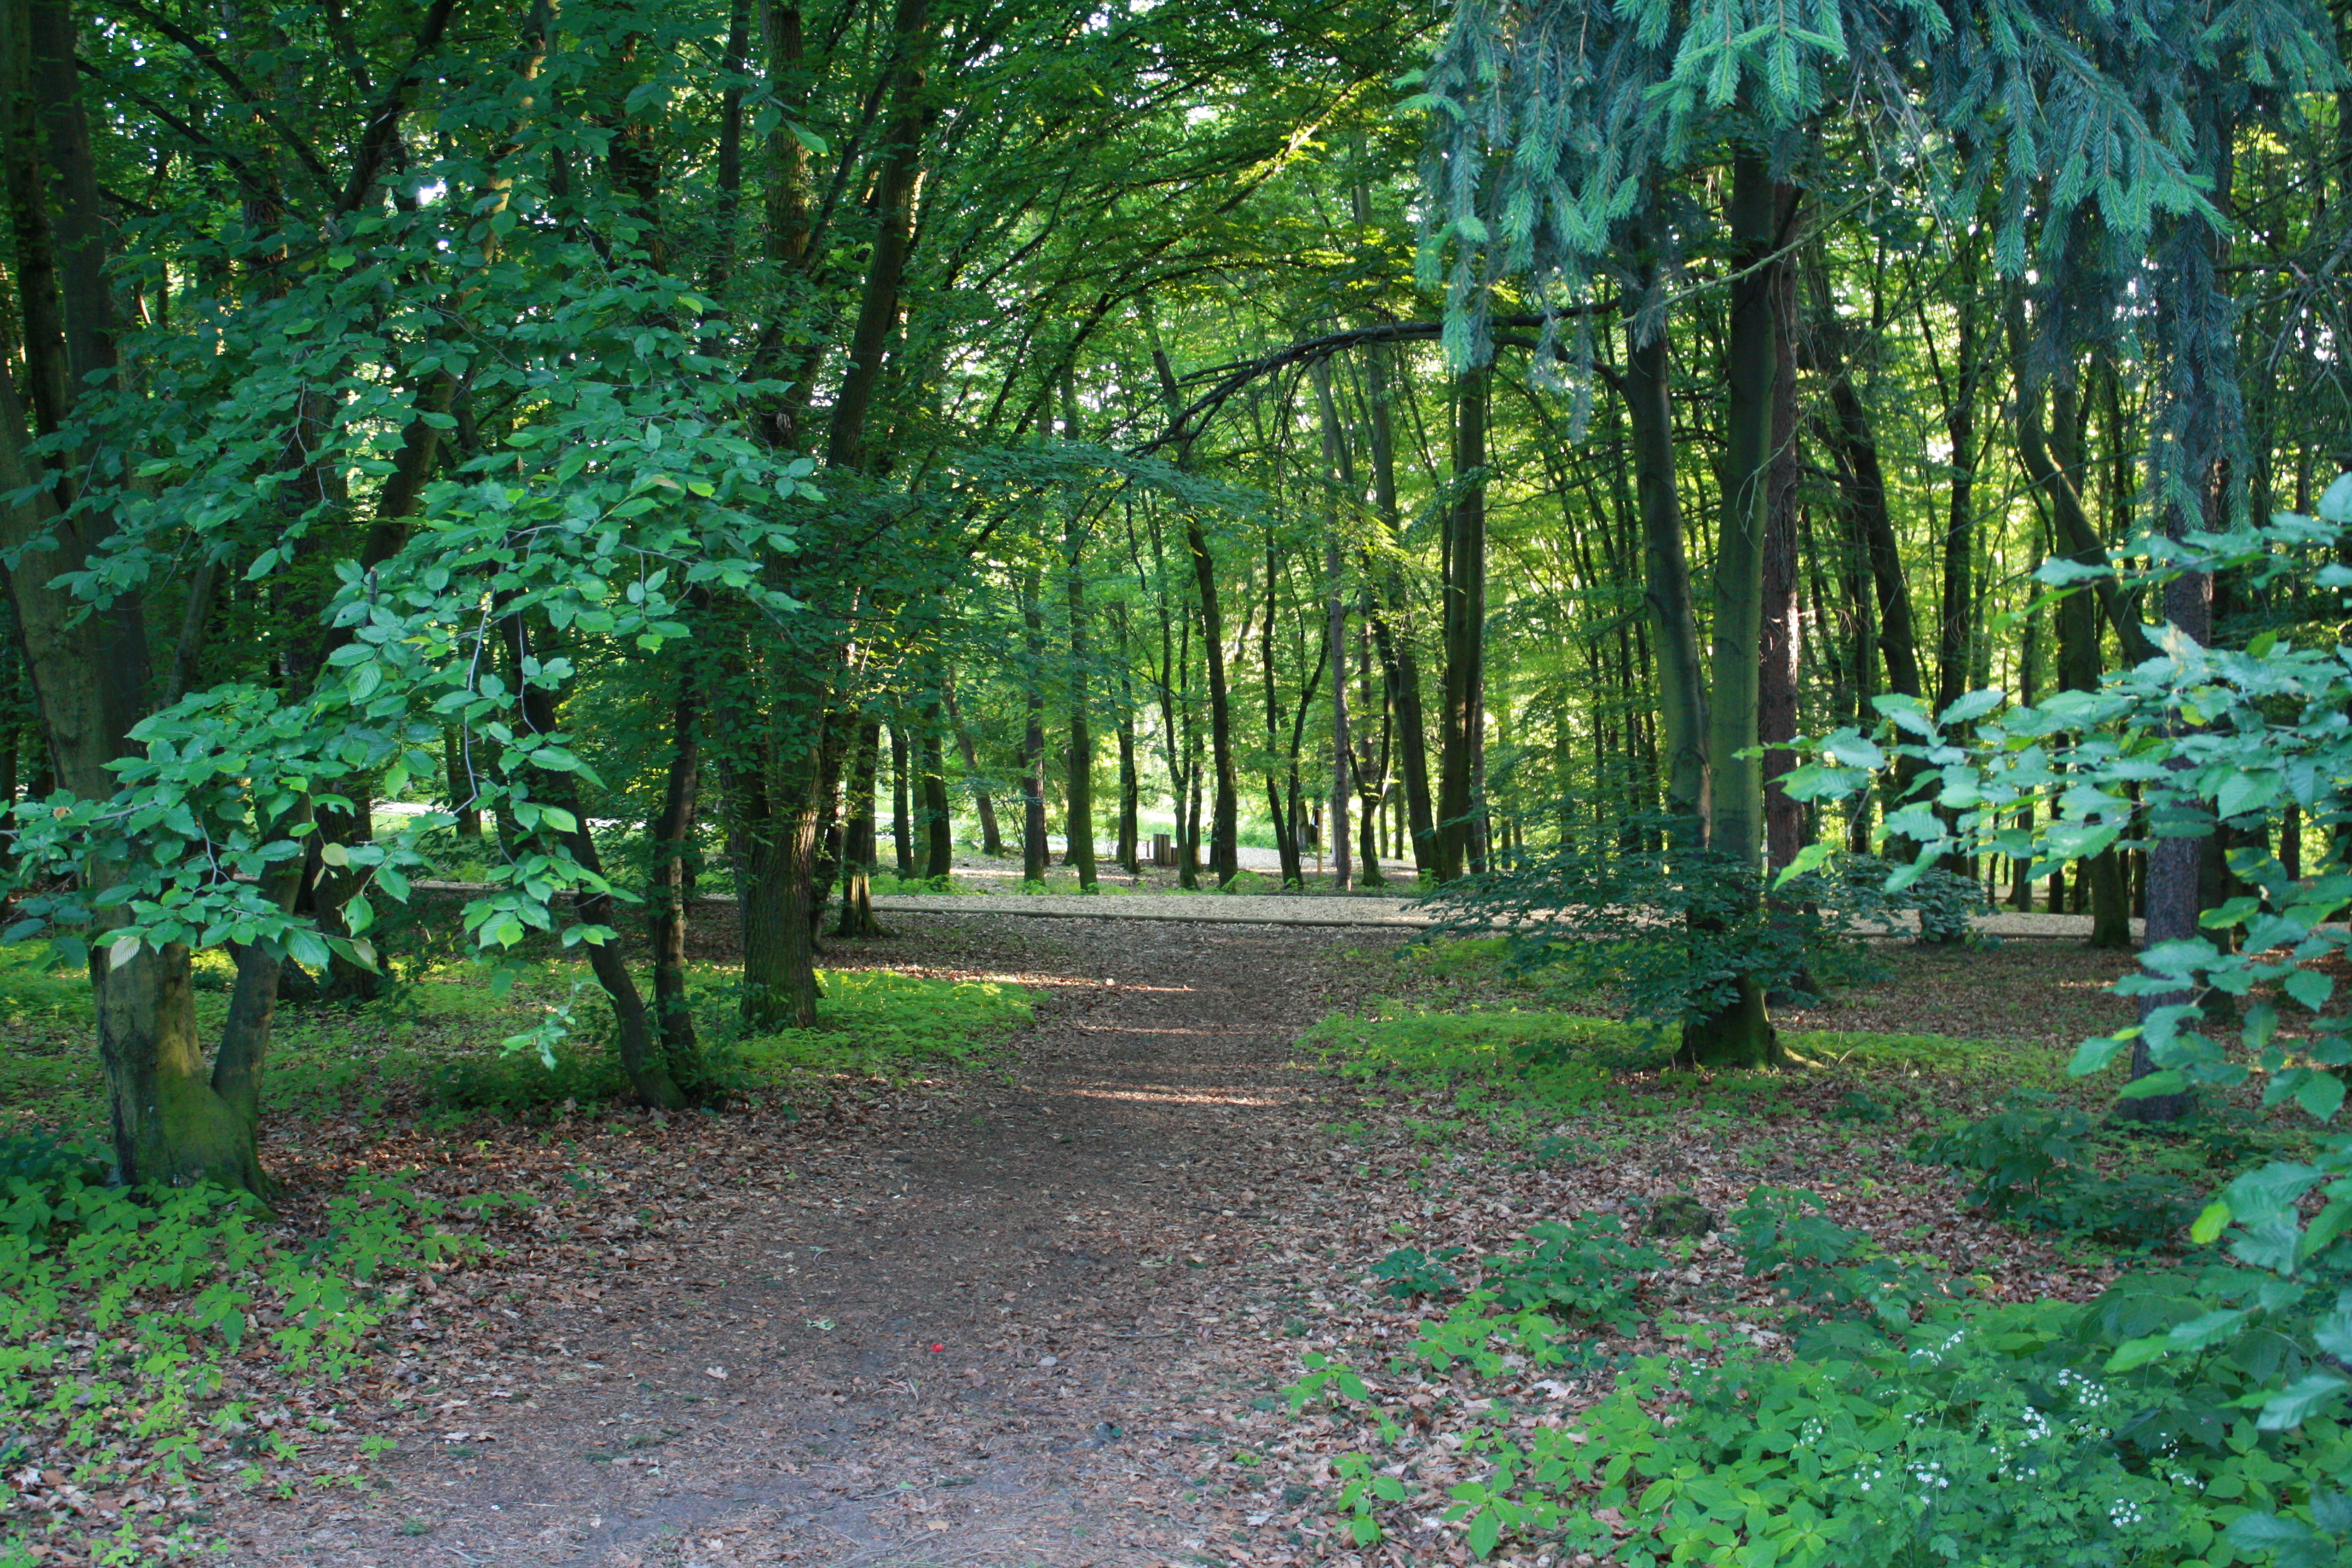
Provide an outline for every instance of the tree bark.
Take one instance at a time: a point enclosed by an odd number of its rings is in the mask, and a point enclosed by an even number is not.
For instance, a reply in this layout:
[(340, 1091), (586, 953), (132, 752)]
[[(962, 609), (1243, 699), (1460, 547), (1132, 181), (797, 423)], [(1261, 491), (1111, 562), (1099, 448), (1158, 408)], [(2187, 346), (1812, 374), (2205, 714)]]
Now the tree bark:
[(941, 731), (942, 717), (940, 704), (935, 701), (925, 706), (921, 737), (920, 782), (927, 848), (925, 878), (938, 880), (950, 876), (953, 868), (952, 817), (944, 776), (944, 751)]
[[(1627, 302), (1627, 358), (1623, 382), (1643, 542), (1644, 601), (1654, 637), (1664, 765), (1665, 811), (1682, 842), (1696, 845), (1702, 834), (1709, 802), (1706, 748), (1707, 697), (1677, 490), (1673, 442), (1668, 333), (1663, 321), (1645, 331), (1638, 300)], [(1644, 292), (1656, 286), (1651, 268), (1643, 271)]]
[(655, 1022), (671, 1077), (680, 1083), (698, 1083), (702, 1076), (700, 1050), (687, 990), (689, 904), (697, 852), (702, 739), (698, 696), (691, 674), (681, 674), (673, 707), (670, 758), (662, 804), (651, 827), (650, 915)]
[(893, 798), (893, 829), (898, 877), (904, 882), (915, 879), (911, 812), (910, 749), (903, 728), (895, 723), (888, 725), (892, 763)]
[(1475, 796), (1475, 742), (1484, 720), (1481, 706), (1486, 598), (1485, 481), (1467, 479), (1486, 468), (1489, 368), (1477, 366), (1459, 377), (1453, 478), (1460, 491), (1446, 512), (1447, 542), (1443, 607), (1443, 635), (1445, 657), (1440, 728), (1440, 778), (1437, 808), (1437, 873), (1441, 881), (1453, 881), (1467, 870), (1475, 833), (1471, 816), (1482, 805)]
[[(1760, 155), (1744, 151), (1735, 154), (1728, 213), (1736, 265), (1726, 351), (1726, 440), (1716, 566), (1713, 666), (1708, 704), (1709, 848), (1729, 865), (1749, 873), (1759, 869), (1763, 849), (1762, 773), (1757, 746), (1764, 598), (1763, 564), (1769, 514), (1775, 375), (1778, 360), (1775, 268), (1787, 263), (1767, 263), (1781, 228), (1779, 193)], [(1778, 1054), (1763, 983), (1752, 974), (1742, 974), (1733, 1002), (1711, 1016), (1685, 1025), (1679, 1057), (1691, 1065), (1718, 1068), (1763, 1066)]]

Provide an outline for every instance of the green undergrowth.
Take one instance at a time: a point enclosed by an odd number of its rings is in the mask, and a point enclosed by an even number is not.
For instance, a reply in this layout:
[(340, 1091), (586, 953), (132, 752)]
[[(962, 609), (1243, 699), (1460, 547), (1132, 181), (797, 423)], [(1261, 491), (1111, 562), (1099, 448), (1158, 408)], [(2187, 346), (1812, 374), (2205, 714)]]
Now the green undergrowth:
[(54, 1512), (45, 1527), (26, 1491), (37, 1488), (45, 1501), (140, 1487), (157, 1506), (124, 1513), (118, 1531), (91, 1543), (96, 1563), (143, 1565), (202, 1543), (195, 1488), (212, 1483), (277, 1491), (354, 1479), (350, 1452), (321, 1440), (337, 1427), (331, 1419), (288, 1420), (284, 1400), (299, 1388), (331, 1390), (386, 1349), (420, 1280), (481, 1248), (467, 1222), (482, 1210), (519, 1201), (490, 1194), (449, 1202), (417, 1191), (399, 1174), (354, 1178), (299, 1235), (247, 1197), (209, 1186), (133, 1192), (106, 1184), (107, 1161), (95, 1151), (36, 1134), (0, 1141), (0, 1545), (27, 1552), (68, 1523)]
[[(2267, 1268), (2242, 1232), (2230, 1259), (2128, 1275), (2094, 1303), (1987, 1301), (1948, 1274), (1887, 1256), (1863, 1233), (1832, 1224), (1809, 1193), (1760, 1189), (1731, 1221), (1749, 1275), (1778, 1286), (1777, 1335), (1715, 1321), (1657, 1326), (1675, 1350), (1591, 1367), (1590, 1326), (1623, 1327), (1645, 1308), (1627, 1281), (1646, 1279), (1661, 1260), (1604, 1218), (1532, 1227), (1528, 1243), (1482, 1263), (1473, 1287), (1425, 1261), (1389, 1270), (1391, 1294), (1436, 1296), (1443, 1310), (1381, 1365), (1360, 1369), (1316, 1352), (1288, 1393), (1294, 1409), (1325, 1408), (1360, 1426), (1365, 1446), (1338, 1457), (1331, 1510), (1354, 1542), (1369, 1547), (1433, 1508), (1475, 1557), (1508, 1543), (1636, 1568), (1675, 1562), (1763, 1567), (2188, 1568), (2239, 1563), (2326, 1568), (2352, 1548), (2352, 1429), (2311, 1388), (2347, 1313), (2328, 1314), (2336, 1282)], [(1549, 1413), (1531, 1380), (1601, 1371), (1607, 1392), (1566, 1416)], [(1419, 1478), (1433, 1400), (1394, 1391), (1434, 1386), (1447, 1471), (1474, 1470), (1433, 1499)], [(2249, 1315), (2264, 1331), (2231, 1337)]]
[[(1502, 972), (1493, 943), (1430, 944), (1392, 963), (1400, 999), (1324, 1019), (1303, 1042), (1323, 1070), (1359, 1084), (1388, 1125), (1349, 1124), (1350, 1139), (1407, 1145), (1396, 1169), (1437, 1220), (1389, 1226), (1400, 1247), (1369, 1264), (1365, 1285), (1407, 1326), (1307, 1355), (1290, 1400), (1322, 1433), (1346, 1432), (1321, 1500), (1343, 1538), (1437, 1560), (1502, 1553), (1599, 1564), (1727, 1563), (1748, 1568), (2221, 1568), (2223, 1563), (2315, 1568), (2352, 1561), (2352, 1442), (2340, 1366), (2352, 1335), (2352, 1153), (2213, 1093), (2187, 1124), (2155, 1131), (2109, 1119), (2120, 1072), (2068, 1077), (2071, 1039), (1976, 1038), (1896, 1030), (1783, 1030), (1784, 1065), (1748, 1073), (1676, 1070), (1667, 1032), (1546, 1005)], [(1464, 1225), (1485, 1171), (1563, 1172), (1634, 1173), (1604, 1210)], [(1955, 1203), (2049, 1245), (2092, 1301), (2017, 1300), (2014, 1263), (1941, 1237), (1933, 1208)], [(1672, 1148), (1657, 1177), (1704, 1165), (1750, 1195), (1722, 1216), (1644, 1184), (1643, 1150)]]
[[(625, 1102), (629, 1090), (611, 1048), (611, 1013), (583, 963), (550, 961), (535, 965), (501, 998), (478, 969), (448, 964), (393, 984), (382, 999), (361, 1005), (286, 1005), (280, 1010), (265, 1089), (265, 1116), (327, 1119), (408, 1113), (451, 1120), (483, 1114), (528, 1118)], [(747, 1036), (737, 1023), (731, 973), (699, 966), (689, 978), (689, 994), (715, 1084), (723, 1094), (814, 1094), (843, 1079), (898, 1080), (975, 1061), (1001, 1049), (1032, 1016), (1026, 991), (1013, 984), (952, 980), (877, 970), (821, 971), (820, 1023), (814, 1027)], [(91, 1042), (89, 982), (79, 974), (49, 973), (25, 950), (0, 949), (0, 1021), (9, 1025), (15, 1047), (0, 1058), (0, 1124), (97, 1130), (104, 1121), (102, 1081)], [(558, 1013), (567, 1027), (547, 1054), (506, 1045)], [(199, 986), (200, 1022), (211, 1025), (226, 999)]]
[[(1659, 1026), (1519, 1005), (1477, 1005), (1453, 1011), (1415, 1002), (1383, 1001), (1365, 1015), (1334, 1015), (1318, 1023), (1301, 1041), (1328, 1068), (1340, 1075), (1420, 1092), (1466, 1092), (1487, 1100), (1569, 1108), (1609, 1102), (1636, 1110), (1645, 1092), (1670, 1072), (1676, 1037)], [(1716, 1075), (1710, 1081), (1721, 1095), (1743, 1102), (1795, 1084), (1937, 1078), (1960, 1085), (2060, 1085), (2067, 1082), (2052, 1055), (2008, 1044), (1913, 1034), (1790, 1029), (1780, 1037), (1790, 1059), (1785, 1067), (1751, 1075)]]

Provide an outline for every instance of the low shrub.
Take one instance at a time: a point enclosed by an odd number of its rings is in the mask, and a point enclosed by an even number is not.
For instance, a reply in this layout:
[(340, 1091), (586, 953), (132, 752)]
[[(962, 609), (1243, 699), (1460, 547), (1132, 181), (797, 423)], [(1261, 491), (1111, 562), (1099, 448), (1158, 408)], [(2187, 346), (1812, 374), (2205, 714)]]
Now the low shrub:
[(2029, 1091), (2013, 1096), (2002, 1110), (1938, 1135), (1920, 1137), (1912, 1145), (1915, 1158), (1974, 1173), (1969, 1201), (1984, 1212), (2033, 1227), (2084, 1235), (2116, 1247), (2150, 1247), (2176, 1241), (2193, 1215), (2182, 1194), (2184, 1172), (2127, 1162), (2120, 1171), (2102, 1170), (2103, 1155), (2112, 1163), (2122, 1150), (2082, 1111), (2051, 1102), (2047, 1096)]

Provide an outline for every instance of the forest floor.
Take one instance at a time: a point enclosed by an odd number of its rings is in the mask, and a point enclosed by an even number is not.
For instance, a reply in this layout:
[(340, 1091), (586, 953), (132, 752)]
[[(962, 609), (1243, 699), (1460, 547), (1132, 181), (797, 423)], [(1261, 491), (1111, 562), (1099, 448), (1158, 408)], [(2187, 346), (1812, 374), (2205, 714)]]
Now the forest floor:
[[(385, 1567), (423, 1562), (728, 1568), (764, 1563), (1087, 1565), (1465, 1561), (1435, 1517), (1362, 1558), (1328, 1515), (1337, 1430), (1328, 1417), (1295, 1417), (1280, 1396), (1309, 1350), (1378, 1349), (1418, 1317), (1370, 1288), (1366, 1266), (1400, 1241), (1490, 1240), (1543, 1216), (1640, 1212), (1656, 1193), (1685, 1193), (1720, 1212), (1759, 1180), (1810, 1180), (1899, 1244), (1944, 1253), (2012, 1296), (2095, 1289), (2108, 1267), (1960, 1213), (1950, 1182), (1916, 1168), (1899, 1184), (1886, 1158), (1939, 1102), (1929, 1091), (1877, 1127), (1842, 1126), (1831, 1113), (1851, 1074), (1776, 1087), (1770, 1102), (1668, 1084), (1635, 1141), (1579, 1116), (1585, 1141), (1565, 1157), (1526, 1158), (1542, 1127), (1487, 1125), (1446, 1099), (1334, 1076), (1298, 1039), (1318, 1020), (1403, 994), (1441, 1010), (1496, 1004), (1490, 966), (1395, 963), (1399, 932), (973, 917), (904, 917), (897, 938), (835, 946), (830, 962), (1018, 980), (1038, 999), (1036, 1023), (994, 1068), (846, 1099), (803, 1121), (757, 1110), (655, 1127), (603, 1121), (476, 1144), (484, 1181), (513, 1183), (542, 1164), (589, 1172), (604, 1190), (559, 1194), (532, 1223), (617, 1243), (593, 1274), (494, 1233), (506, 1256), (445, 1281), (427, 1344), (382, 1389), (355, 1391), (344, 1416), (399, 1439), (365, 1489), (273, 1503), (226, 1500), (215, 1521), (236, 1563)], [(2116, 1021), (2099, 985), (2119, 960), (2038, 943), (1906, 963), (1902, 981), (1847, 1001), (1839, 1026), (1883, 1032), (1933, 1016), (1944, 1029), (2032, 1046), (2051, 1073), (2074, 1038)], [(1739, 1317), (1737, 1263), (1711, 1240), (1660, 1289), (1694, 1311), (1706, 1296)], [(1917, 1069), (1873, 1059), (1872, 1075), (1929, 1084)], [(1763, 1138), (1727, 1138), (1729, 1116), (1751, 1114)]]
[[(23, 1495), (55, 1521), (30, 1562), (160, 1562), (76, 1551), (71, 1530), (176, 1516), (238, 1568), (404, 1568), (410, 1563), (743, 1568), (755, 1564), (1038, 1568), (1467, 1562), (1438, 1489), (1391, 1511), (1381, 1544), (1360, 1549), (1333, 1509), (1361, 1423), (1285, 1400), (1314, 1352), (1377, 1369), (1424, 1318), (1370, 1271), (1397, 1248), (1497, 1250), (1540, 1220), (1616, 1215), (1636, 1230), (1663, 1197), (1690, 1198), (1716, 1226), (1759, 1184), (1802, 1185), (1902, 1257), (1940, 1261), (1989, 1298), (2086, 1297), (2115, 1274), (2114, 1250), (2015, 1230), (1967, 1211), (1952, 1173), (1910, 1161), (1912, 1138), (1989, 1111), (2020, 1086), (2095, 1108), (2114, 1086), (2063, 1079), (2074, 1044), (2127, 1017), (2105, 985), (2130, 958), (2044, 941), (1961, 950), (1886, 946), (1887, 976), (1781, 1024), (1800, 1061), (1780, 1072), (1709, 1077), (1658, 1070), (1595, 995), (1539, 994), (1500, 975), (1494, 942), (1412, 943), (1405, 930), (1009, 917), (973, 899), (950, 913), (894, 913), (895, 936), (828, 944), (840, 986), (863, 971), (1027, 987), (1034, 1022), (996, 1053), (920, 1073), (843, 1079), (685, 1116), (557, 1105), (534, 1121), (367, 1104), (368, 1066), (274, 1123), (264, 1158), (289, 1183), (280, 1218), (299, 1235), (354, 1173), (410, 1171), (419, 1193), (516, 1197), (467, 1221), (490, 1247), (425, 1276), (367, 1369), (326, 1387), (275, 1374), (251, 1340), (223, 1392), (258, 1430), (206, 1442), (254, 1458), (247, 1472), (173, 1493), (43, 1475)], [(1642, 1321), (1591, 1335), (1597, 1364), (1665, 1349), (1702, 1319), (1747, 1334), (1772, 1320), (1726, 1237), (1706, 1233), (1641, 1279)], [(1553, 1422), (1600, 1392), (1600, 1382), (1545, 1378), (1510, 1394)], [(1521, 1046), (1571, 1035), (1591, 1059), (1528, 1087)], [(1381, 1378), (1421, 1418), (1486, 1394)], [(1452, 1473), (1435, 1452), (1412, 1472), (1433, 1489)]]
[[(1381, 976), (1372, 964), (1334, 965), (1331, 931), (917, 917), (896, 940), (835, 945), (829, 962), (918, 963), (924, 970), (1019, 980), (1037, 997), (1037, 1021), (1003, 1070), (875, 1097), (841, 1116), (790, 1123), (757, 1114), (702, 1119), (653, 1152), (637, 1133), (583, 1135), (568, 1158), (592, 1169), (637, 1168), (634, 1187), (667, 1218), (659, 1252), (603, 1287), (548, 1279), (509, 1315), (503, 1344), (453, 1367), (369, 1495), (237, 1508), (221, 1520), (241, 1560), (260, 1563), (404, 1564), (1097, 1563), (1192, 1561), (1303, 1521), (1280, 1498), (1203, 1490), (1201, 1477), (1233, 1459), (1235, 1419), (1259, 1416), (1297, 1357), (1268, 1326), (1313, 1306), (1353, 1260), (1332, 1255), (1341, 1189), (1327, 1176), (1336, 1100), (1359, 1098), (1297, 1059), (1297, 1036)], [(507, 1294), (488, 1272), (467, 1285), (485, 1306)]]

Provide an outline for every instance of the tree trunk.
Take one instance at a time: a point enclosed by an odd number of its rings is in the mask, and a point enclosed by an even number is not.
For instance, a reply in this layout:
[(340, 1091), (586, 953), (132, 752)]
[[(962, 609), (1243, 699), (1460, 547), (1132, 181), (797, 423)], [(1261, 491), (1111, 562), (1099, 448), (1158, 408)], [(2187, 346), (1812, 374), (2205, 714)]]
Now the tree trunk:
[[(643, 1104), (666, 1110), (681, 1110), (692, 1102), (687, 1087), (671, 1075), (666, 1052), (657, 1045), (653, 1019), (620, 949), (618, 901), (608, 892), (584, 886), (574, 894), (574, 907), (583, 923), (608, 928), (604, 941), (581, 943), (592, 971), (614, 1013), (616, 1055), (637, 1099)], [(604, 873), (573, 773), (537, 768), (532, 778), (534, 795), (570, 814), (572, 827), (549, 835), (562, 842), (577, 864), (601, 881)], [(522, 686), (521, 716), (530, 732), (551, 742), (560, 734), (559, 691), (529, 680)], [(518, 671), (528, 667), (533, 653), (528, 626), (519, 616), (508, 620), (507, 651)], [(542, 657), (552, 650), (545, 645), (537, 650)]]
[(915, 877), (912, 826), (910, 748), (902, 726), (893, 723), (888, 726), (892, 763), (894, 845), (898, 879), (911, 881)]
[(815, 929), (824, 893), (816, 872), (838, 764), (837, 720), (821, 701), (823, 684), (804, 677), (780, 701), (768, 735), (730, 795), (734, 795), (745, 867), (739, 889), (743, 923), (742, 1020), (754, 1034), (812, 1026), (816, 1022)]
[(1049, 867), (1045, 783), (1045, 748), (1044, 721), (1045, 700), (1041, 683), (1045, 652), (1043, 612), (1039, 601), (1041, 586), (1033, 572), (1023, 584), (1021, 595), (1027, 658), (1023, 676), (1025, 721), (1023, 745), (1024, 842), (1024, 880), (1042, 887)]
[[(2017, 412), (2017, 449), (2028, 479), (2045, 495), (2056, 535), (2071, 559), (2086, 563), (2102, 563), (2105, 555), (2085, 514), (2074, 477), (2083, 461), (2078, 389), (2061, 385), (2048, 392), (2021, 369)], [(2101, 672), (2098, 605), (2079, 588), (2060, 599), (2054, 609), (2059, 684), (2064, 690), (2096, 690)], [(2085, 863), (2077, 875), (2086, 882), (2093, 918), (2091, 947), (2118, 950), (2131, 946), (2129, 905), (2119, 852), (2111, 847)], [(2022, 366), (2022, 310), (2011, 306), (2011, 332)], [(2045, 429), (2045, 405), (2054, 417)], [(2088, 544), (2068, 544), (2086, 538)]]
[(1769, 748), (1764, 758), (1765, 866), (1774, 871), (1791, 864), (1803, 847), (1803, 805), (1789, 795), (1780, 781), (1800, 760), (1790, 745), (1798, 732), (1798, 693), (1802, 655), (1802, 625), (1799, 597), (1798, 490), (1800, 473), (1795, 339), (1795, 268), (1783, 264), (1774, 266), (1774, 365), (1767, 501), (1767, 531), (1762, 562), (1764, 604), (1758, 721), (1759, 740)]
[[(1627, 360), (1623, 381), (1643, 541), (1644, 600), (1654, 634), (1664, 763), (1665, 811), (1685, 843), (1697, 842), (1708, 806), (1706, 738), (1707, 700), (1675, 478), (1667, 331), (1664, 321), (1644, 324), (1638, 300), (1627, 299)], [(1644, 265), (1643, 291), (1655, 287), (1653, 270)]]
[(881, 724), (870, 721), (861, 724), (850, 775), (842, 868), (842, 905), (835, 932), (839, 937), (877, 937), (888, 934), (874, 914), (871, 894), (871, 874), (878, 847), (875, 802), (879, 766)]
[(942, 690), (948, 715), (955, 732), (959, 749), (965, 765), (967, 781), (973, 793), (975, 811), (982, 827), (983, 855), (992, 858), (1002, 858), (1005, 851), (991, 792), (984, 785), (985, 775), (981, 768), (977, 748), (970, 730), (961, 721), (951, 685)]
[(1193, 568), (1203, 636), (1210, 712), (1210, 739), (1214, 784), (1210, 838), (1212, 873), (1218, 886), (1228, 886), (1238, 873), (1238, 776), (1233, 740), (1230, 692), (1223, 638), (1223, 628), (1213, 557), (1202, 529), (1188, 514), (1187, 546)]
[(1118, 731), (1119, 769), (1117, 858), (1121, 868), (1129, 877), (1141, 877), (1139, 852), (1139, 791), (1128, 607), (1122, 600), (1114, 606), (1118, 637), (1119, 700)]
[(1356, 491), (1353, 460), (1337, 415), (1328, 363), (1318, 363), (1313, 376), (1321, 428), (1324, 457), (1333, 491), (1326, 510), (1326, 637), (1332, 680), (1329, 837), (1334, 891), (1350, 891), (1354, 883), (1349, 826), (1352, 755), (1349, 730), (1345, 596), (1341, 567), (1339, 497), (1354, 498)]
[(1440, 881), (1453, 881), (1466, 871), (1474, 837), (1472, 816), (1482, 805), (1475, 796), (1475, 746), (1483, 718), (1478, 700), (1482, 689), (1486, 586), (1485, 480), (1467, 478), (1486, 468), (1489, 369), (1478, 366), (1459, 379), (1453, 479), (1459, 490), (1446, 515), (1447, 541), (1442, 620), (1445, 658), (1440, 722), (1440, 773), (1436, 830), (1436, 868)]
[(1065, 538), (1066, 567), (1066, 596), (1071, 658), (1069, 745), (1066, 759), (1067, 847), (1071, 863), (1076, 868), (1081, 891), (1094, 891), (1098, 882), (1095, 838), (1093, 788), (1094, 746), (1090, 725), (1089, 659), (1082, 542), (1075, 512)]
[[(1763, 565), (1769, 516), (1780, 285), (1769, 258), (1780, 234), (1781, 200), (1760, 155), (1736, 153), (1728, 216), (1737, 255), (1726, 353), (1726, 441), (1716, 567), (1713, 667), (1708, 705), (1709, 847), (1727, 863), (1747, 871), (1759, 868), (1763, 848), (1762, 767), (1756, 753), (1764, 599)], [(1736, 999), (1716, 1015), (1685, 1025), (1679, 1056), (1690, 1065), (1717, 1068), (1763, 1066), (1778, 1054), (1763, 983), (1752, 975), (1741, 975)]]
[(950, 876), (953, 868), (952, 817), (944, 776), (944, 752), (941, 731), (942, 716), (940, 704), (935, 701), (924, 707), (921, 739), (920, 780), (922, 810), (925, 820), (927, 856), (924, 876), (937, 880)]
[(662, 805), (651, 827), (651, 936), (656, 1024), (672, 1078), (680, 1083), (697, 1083), (702, 1076), (698, 1041), (687, 994), (688, 907), (695, 864), (702, 741), (698, 698), (691, 676), (681, 676), (673, 709), (672, 750)]
[(843, 378), (832, 409), (827, 443), (827, 466), (860, 469), (867, 466), (866, 430), (868, 412), (881, 380), (887, 346), (898, 323), (900, 294), (914, 241), (913, 205), (919, 178), (925, 111), (922, 96), (925, 75), (921, 62), (932, 26), (929, 0), (898, 0), (893, 22), (890, 105), (872, 202), (877, 226), (859, 308), (846, 349)]
[[(104, 231), (67, 6), (46, 1), (0, 10), (9, 46), (0, 51), (0, 160), (15, 225), (16, 318), (25, 325), (24, 374), (47, 430), (63, 422), (89, 376), (107, 374), (113, 362), (112, 326), (101, 250)], [(208, 1068), (197, 1029), (189, 950), (176, 943), (110, 960), (104, 914), (89, 934), (96, 1021), (118, 1171), (125, 1184), (184, 1184), (207, 1179), (262, 1194), (268, 1189), (257, 1154), (258, 1084), (279, 968), (272, 955), (238, 964), (246, 1005), (231, 1009), (241, 1036), (223, 1038), (223, 1062), (236, 1047), (238, 1063), (225, 1078)], [(0, 562), (58, 785), (83, 799), (109, 800), (118, 787), (108, 763), (134, 752), (128, 732), (143, 717), (152, 669), (139, 597), (126, 593), (102, 607), (79, 600), (57, 579), (83, 570), (113, 534), (116, 521), (105, 511), (84, 513), (68, 528), (57, 516), (64, 483), (37, 466), (21, 446), (27, 421), (13, 374), (0, 370)], [(112, 887), (119, 868), (94, 860), (80, 872), (89, 888)]]

